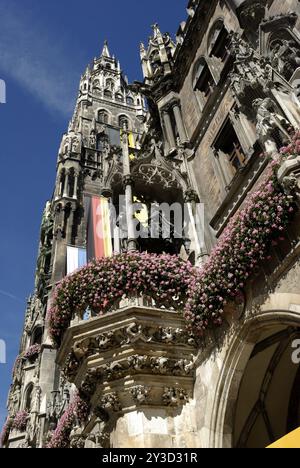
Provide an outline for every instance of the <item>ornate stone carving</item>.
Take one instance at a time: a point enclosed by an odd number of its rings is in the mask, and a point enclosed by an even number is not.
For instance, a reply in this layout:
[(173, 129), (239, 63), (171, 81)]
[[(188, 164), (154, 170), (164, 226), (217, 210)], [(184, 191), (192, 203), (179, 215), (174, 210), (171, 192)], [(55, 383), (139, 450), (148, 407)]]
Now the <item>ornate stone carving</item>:
[(136, 386), (130, 390), (130, 392), (134, 401), (137, 405), (142, 405), (149, 402), (150, 401), (150, 397), (151, 389), (147, 387), (143, 386)]
[(267, 0), (248, 0), (242, 7), (240, 13), (240, 19), (242, 26), (245, 30), (250, 39), (254, 44), (258, 38), (259, 25), (263, 20), (265, 16), (266, 10), (266, 6)]
[(187, 402), (189, 400), (189, 396), (186, 390), (181, 388), (168, 388), (166, 387), (163, 394), (162, 399), (164, 405), (169, 406), (180, 406)]
[(163, 375), (167, 374), (169, 365), (169, 359), (164, 357), (159, 357), (161, 358), (151, 358), (151, 368), (154, 373)]
[(188, 189), (185, 193), (184, 195), (184, 199), (185, 203), (199, 203), (199, 197), (196, 191), (192, 189)]
[(119, 412), (121, 409), (121, 407), (118, 395), (115, 393), (110, 393), (102, 398), (100, 403), (104, 410), (109, 411), (115, 412)]
[(190, 375), (194, 369), (194, 360), (190, 361), (186, 359), (183, 359), (176, 362), (173, 369), (174, 375), (182, 375), (187, 374), (185, 375)]
[(179, 186), (175, 175), (173, 172), (169, 172), (163, 168), (149, 164), (149, 165), (144, 164), (139, 167), (138, 173), (138, 177), (144, 181), (147, 185), (151, 185), (156, 184), (166, 189), (173, 188), (179, 188)]
[(135, 181), (133, 177), (131, 176), (133, 175), (125, 175), (123, 178), (123, 186), (125, 187), (130, 186), (134, 186)]
[(253, 102), (253, 106), (256, 111), (256, 119), (257, 123), (256, 125), (257, 135), (260, 140), (264, 146), (267, 153), (270, 154), (276, 154), (278, 150), (276, 142), (274, 136), (274, 130), (277, 129), (282, 137), (283, 142), (290, 140), (288, 129), (290, 126), (289, 122), (277, 111), (275, 103), (269, 98), (263, 99), (257, 99)]
[(11, 406), (12, 414), (16, 414), (19, 411), (21, 402), (21, 386), (18, 384), (17, 384), (14, 391), (13, 392), (12, 397), (12, 401)]
[[(182, 328), (162, 327), (157, 327), (134, 322), (127, 327), (104, 333), (95, 338), (91, 339), (90, 338), (78, 341), (74, 345), (71, 352), (66, 359), (64, 369), (64, 375), (72, 381), (77, 373), (84, 359), (101, 351), (108, 351), (118, 347), (122, 347), (140, 343), (144, 344), (153, 343), (171, 345), (179, 345), (192, 348), (196, 346), (196, 342), (193, 334)], [(106, 376), (110, 379), (114, 373), (124, 371), (124, 365), (119, 364), (112, 366), (106, 366)], [(137, 363), (134, 363), (133, 368), (135, 371)], [(132, 363), (131, 361), (128, 365), (129, 367)]]
[(300, 65), (300, 55), (299, 44), (292, 40), (277, 40), (270, 54), (270, 59), (272, 67), (277, 70), (283, 76), (289, 81), (294, 72)]
[(79, 426), (75, 426), (72, 431), (70, 435), (70, 448), (75, 449), (82, 449), (85, 447), (86, 437), (86, 436), (82, 434), (82, 430)]

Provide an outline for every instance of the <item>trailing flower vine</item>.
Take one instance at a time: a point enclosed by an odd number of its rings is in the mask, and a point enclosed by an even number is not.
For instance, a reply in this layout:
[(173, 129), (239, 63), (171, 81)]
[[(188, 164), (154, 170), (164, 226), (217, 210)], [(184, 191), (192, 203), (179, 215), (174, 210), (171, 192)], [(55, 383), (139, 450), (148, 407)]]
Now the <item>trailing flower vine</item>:
[(47, 446), (47, 448), (52, 449), (60, 449), (69, 448), (70, 444), (70, 436), (73, 428), (76, 423), (82, 424), (88, 416), (89, 410), (89, 405), (77, 394), (64, 413), (58, 423), (56, 430), (54, 431), (50, 441)]
[(8, 439), (11, 431), (13, 429), (18, 431), (23, 432), (26, 430), (29, 417), (29, 413), (26, 411), (20, 411), (14, 416), (10, 416), (7, 418), (5, 423), (2, 429), (0, 437), (0, 447), (4, 447), (4, 446)]
[(27, 411), (19, 411), (15, 416), (13, 421), (12, 428), (18, 431), (22, 432), (26, 430), (29, 414)]
[(8, 439), (12, 428), (13, 422), (13, 418), (9, 417), (8, 417), (2, 429), (0, 436), (0, 447), (3, 448)]
[(53, 304), (48, 316), (51, 337), (56, 344), (60, 343), (63, 333), (69, 325), (74, 314), (83, 314), (86, 309), (90, 308), (100, 315), (109, 312), (119, 299), (119, 301), (124, 297), (140, 294), (155, 300), (156, 304), (169, 308), (175, 308), (179, 310), (183, 310), (187, 297), (190, 278), (197, 273), (190, 263), (185, 262), (175, 256), (165, 255), (157, 255), (145, 253), (126, 253), (119, 255), (95, 261), (71, 276), (65, 278), (57, 288), (53, 300)]
[(280, 152), (283, 157), (292, 157), (300, 155), (300, 130), (297, 130), (293, 136), (292, 136), (290, 144), (282, 148)]
[(41, 352), (41, 345), (36, 344), (31, 346), (30, 346), (22, 356), (23, 357), (26, 359), (31, 360), (37, 357)]
[(237, 297), (243, 289), (247, 280), (253, 273), (261, 261), (265, 259), (268, 248), (277, 239), (282, 237), (294, 210), (293, 199), (283, 192), (276, 175), (278, 167), (278, 162), (272, 162), (259, 187), (249, 195), (242, 210), (232, 218), (200, 274), (199, 278), (192, 279), (190, 294), (185, 313), (185, 318), (189, 324), (199, 335), (203, 335), (206, 329), (222, 325), (224, 310), (227, 303)]
[(240, 295), (248, 279), (254, 272), (260, 262), (266, 258), (269, 247), (279, 239), (283, 241), (283, 236), (295, 208), (293, 198), (284, 192), (277, 178), (277, 171), (283, 158), (300, 155), (300, 132), (296, 132), (289, 146), (281, 150), (281, 155), (278, 160), (271, 162), (258, 188), (248, 195), (242, 208), (230, 221), (207, 262), (202, 269), (198, 270), (177, 257), (166, 255), (154, 255), (146, 253), (128, 253), (96, 261), (63, 280), (57, 288), (48, 317), (52, 339), (58, 345), (74, 314), (82, 314), (88, 307), (100, 315), (109, 311), (123, 297), (138, 294), (153, 298), (158, 305), (183, 311), (189, 327), (202, 336), (207, 329), (220, 326), (223, 322), (224, 311), (227, 304)]

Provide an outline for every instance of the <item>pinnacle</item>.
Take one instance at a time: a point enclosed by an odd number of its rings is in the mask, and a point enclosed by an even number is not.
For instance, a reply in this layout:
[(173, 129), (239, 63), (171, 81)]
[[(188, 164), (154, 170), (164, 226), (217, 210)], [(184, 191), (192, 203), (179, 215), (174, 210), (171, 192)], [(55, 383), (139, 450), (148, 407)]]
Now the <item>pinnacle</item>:
[(108, 42), (109, 41), (105, 40), (101, 56), (104, 57), (111, 58), (111, 57), (108, 46)]

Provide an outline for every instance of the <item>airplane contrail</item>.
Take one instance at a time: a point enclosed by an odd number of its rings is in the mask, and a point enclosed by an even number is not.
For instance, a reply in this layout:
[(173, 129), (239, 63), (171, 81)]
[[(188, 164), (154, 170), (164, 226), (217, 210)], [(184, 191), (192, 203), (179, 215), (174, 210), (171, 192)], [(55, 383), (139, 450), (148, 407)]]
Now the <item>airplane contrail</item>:
[(0, 289), (0, 295), (7, 297), (18, 302), (23, 303), (23, 301), (19, 298), (14, 295)]

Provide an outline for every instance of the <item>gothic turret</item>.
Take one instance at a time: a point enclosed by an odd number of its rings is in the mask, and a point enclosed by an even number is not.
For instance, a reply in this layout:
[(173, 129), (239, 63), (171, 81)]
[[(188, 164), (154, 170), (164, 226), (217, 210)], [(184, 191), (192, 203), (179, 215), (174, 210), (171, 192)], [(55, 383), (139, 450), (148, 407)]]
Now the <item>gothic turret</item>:
[(153, 27), (153, 36), (149, 40), (148, 48), (146, 49), (144, 44), (142, 42), (140, 51), (144, 76), (147, 84), (158, 80), (171, 72), (173, 64), (173, 56), (176, 48), (175, 44), (168, 33), (162, 34), (158, 25), (156, 23)]

